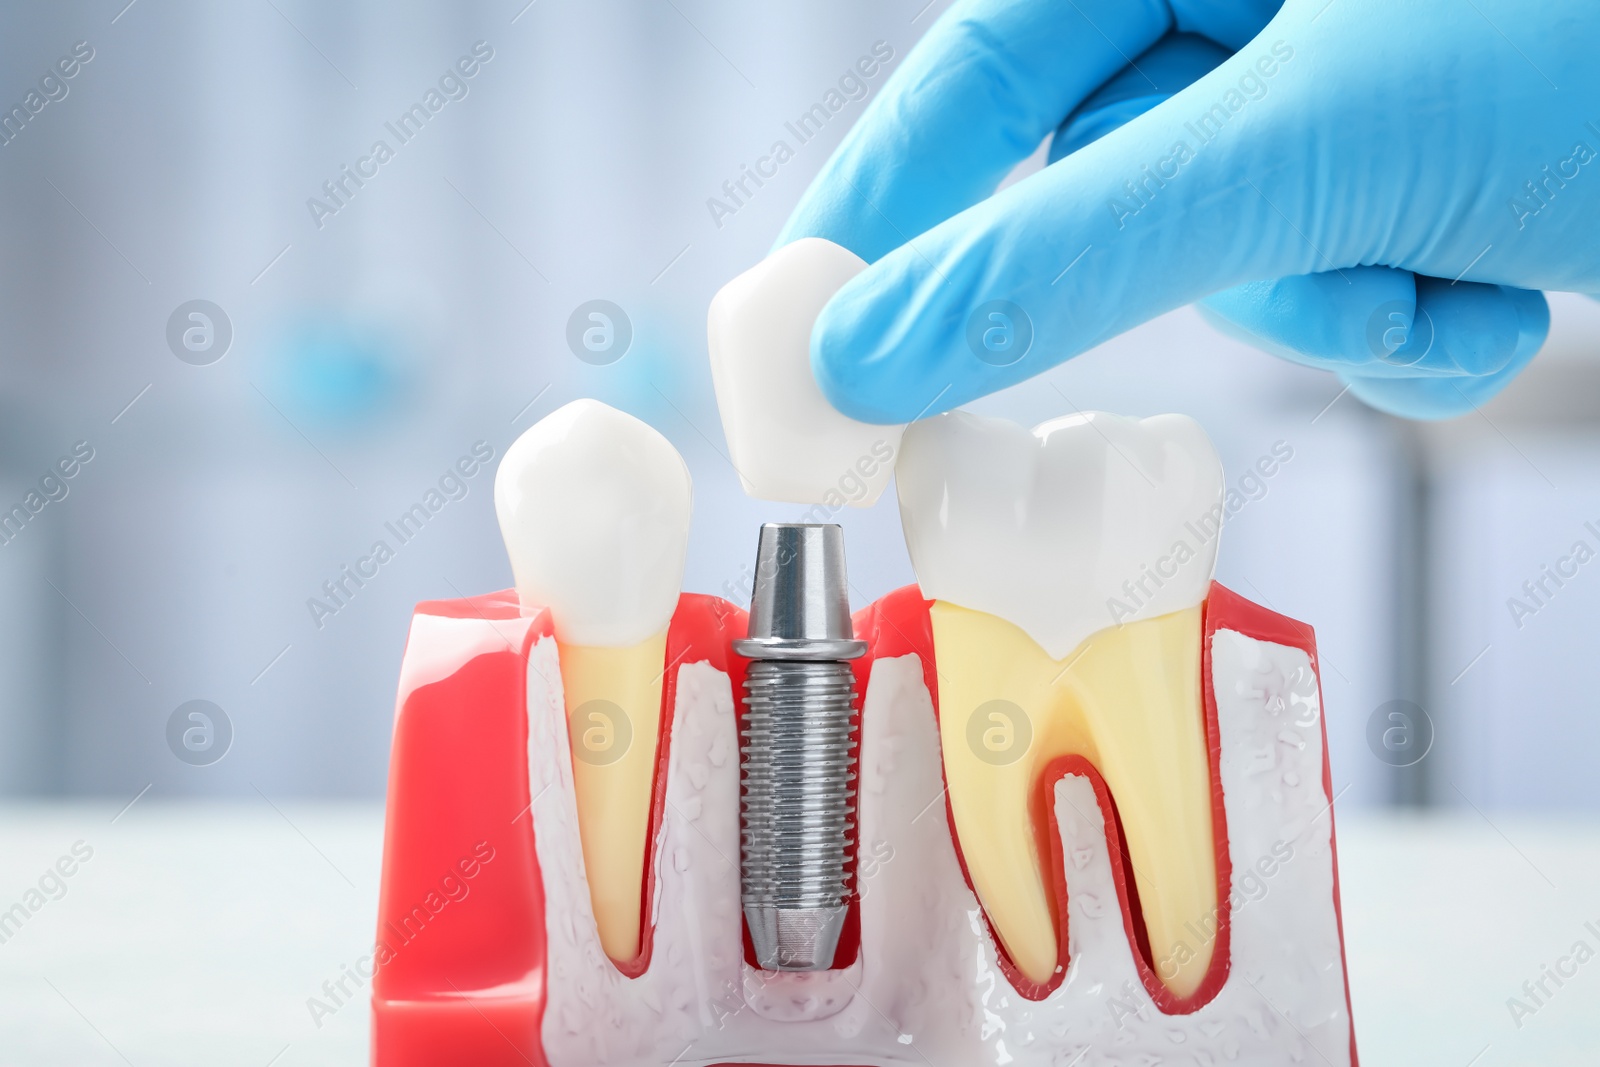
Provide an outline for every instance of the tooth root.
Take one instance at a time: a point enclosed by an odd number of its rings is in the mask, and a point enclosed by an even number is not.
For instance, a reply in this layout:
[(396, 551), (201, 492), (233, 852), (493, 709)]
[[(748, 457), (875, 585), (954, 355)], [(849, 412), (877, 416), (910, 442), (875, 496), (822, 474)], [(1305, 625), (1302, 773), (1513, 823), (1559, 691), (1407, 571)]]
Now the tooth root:
[(935, 601), (932, 618), (939, 677), (941, 740), (955, 830), (977, 895), (1013, 963), (1030, 980), (1047, 984), (1057, 968), (1060, 924), (1055, 912), (1054, 877), (1047, 872), (1048, 810), (1038, 802), (1041, 775), (1052, 761), (1071, 754), (1085, 757), (1099, 770), (1117, 804), (1156, 971), (1167, 988), (1180, 997), (1194, 993), (1210, 965), (1217, 913), (1209, 767), (1200, 692), (1201, 609), (1197, 607), (1102, 630), (1058, 662), (1017, 627), (996, 616)]
[(621, 965), (639, 956), (644, 870), (655, 778), (666, 633), (679, 600), (692, 506), (692, 488), (687, 466), (663, 435), (634, 417), (587, 398), (566, 405), (535, 424), (510, 446), (495, 477), (495, 504), (524, 613), (549, 609), (559, 653), (573, 765), (580, 838), (599, 938), (606, 953)]
[(565, 696), (581, 845), (595, 919), (602, 948), (613, 961), (624, 964), (639, 956), (646, 857), (657, 753), (666, 631), (643, 642), (622, 648), (559, 645), (562, 683)]

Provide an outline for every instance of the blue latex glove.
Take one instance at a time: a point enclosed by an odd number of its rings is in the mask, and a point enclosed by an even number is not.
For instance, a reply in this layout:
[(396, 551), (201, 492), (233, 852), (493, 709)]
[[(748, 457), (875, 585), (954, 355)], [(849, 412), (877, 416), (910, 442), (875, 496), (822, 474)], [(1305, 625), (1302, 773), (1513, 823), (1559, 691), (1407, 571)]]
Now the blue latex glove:
[[(1469, 410), (1496, 392), (1534, 356), (1549, 326), (1542, 289), (1600, 292), (1600, 5), (1588, 0), (1291, 0), (1279, 11), (1267, 0), (962, 0), (943, 16), (884, 87), (803, 198), (778, 243), (819, 235), (846, 246), (873, 264), (831, 300), (812, 333), (813, 364), (825, 392), (842, 412), (870, 422), (898, 422), (951, 407), (1025, 379), (1164, 311), (1207, 297), (1206, 314), (1229, 331), (1289, 358), (1334, 370), (1368, 404), (1413, 417), (1443, 417)], [(996, 195), (993, 187), (1054, 129), (1051, 166)]]

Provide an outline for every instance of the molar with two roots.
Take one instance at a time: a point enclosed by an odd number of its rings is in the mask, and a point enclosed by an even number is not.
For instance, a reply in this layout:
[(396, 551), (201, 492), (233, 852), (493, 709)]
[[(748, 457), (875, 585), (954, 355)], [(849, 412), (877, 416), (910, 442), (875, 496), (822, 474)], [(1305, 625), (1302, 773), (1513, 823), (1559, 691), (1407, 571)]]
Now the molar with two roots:
[[(1200, 686), (1201, 607), (1211, 582), (1217, 538), (1201, 541), (1191, 529), (1220, 513), (1223, 487), (1220, 463), (1199, 425), (1179, 415), (1136, 420), (1098, 413), (1068, 416), (1027, 431), (1013, 423), (956, 412), (915, 424), (907, 433), (897, 474), (903, 525), (922, 595), (930, 598), (934, 648), (938, 657), (943, 761), (957, 842), (981, 904), (1017, 970), (1036, 987), (1049, 987), (1064, 965), (1055, 878), (1048, 875), (1050, 830), (1041, 780), (1063, 758), (1082, 756), (1103, 776), (1118, 807), (1151, 951), (1167, 959), (1190, 937), (1184, 925), (1215, 913), (1217, 894), (1209, 764)], [(1212, 965), (1209, 943), (1184, 955), (1161, 979), (1178, 998), (1193, 996)]]

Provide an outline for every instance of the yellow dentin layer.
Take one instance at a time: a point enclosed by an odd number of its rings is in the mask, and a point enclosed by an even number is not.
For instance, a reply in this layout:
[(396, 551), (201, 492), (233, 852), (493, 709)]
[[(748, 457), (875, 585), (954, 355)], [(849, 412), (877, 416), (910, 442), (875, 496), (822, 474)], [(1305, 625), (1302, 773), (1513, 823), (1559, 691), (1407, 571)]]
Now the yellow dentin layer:
[(1061, 756), (1082, 755), (1100, 771), (1118, 807), (1157, 975), (1179, 997), (1194, 993), (1210, 965), (1218, 915), (1209, 768), (1200, 689), (1201, 607), (1101, 630), (1060, 661), (1054, 660), (1021, 629), (995, 616), (936, 601), (930, 610), (937, 658), (943, 757), (956, 833), (977, 895), (1013, 963), (1031, 980), (1046, 984), (1057, 969), (1059, 939), (1052, 880), (1046, 878), (1048, 818), (1056, 803), (1051, 793), (1048, 812), (1032, 806), (1044, 767)]
[(618, 648), (558, 645), (571, 748), (580, 839), (595, 918), (602, 948), (611, 959), (622, 964), (636, 958), (640, 949), (642, 894), (658, 741), (666, 630), (636, 645)]

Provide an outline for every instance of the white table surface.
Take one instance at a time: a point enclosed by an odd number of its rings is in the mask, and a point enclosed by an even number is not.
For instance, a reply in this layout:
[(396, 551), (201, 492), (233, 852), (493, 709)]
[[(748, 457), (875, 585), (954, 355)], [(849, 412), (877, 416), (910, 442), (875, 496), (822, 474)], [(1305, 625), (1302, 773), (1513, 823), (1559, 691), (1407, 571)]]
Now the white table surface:
[[(306, 1001), (372, 944), (383, 819), (378, 805), (290, 804), (176, 804), (145, 797), (118, 816), (123, 801), (0, 807), (0, 911), (17, 901), (78, 840), (94, 854), (0, 950), (0, 1065), (283, 1067), (367, 1062), (367, 992), (315, 1026)], [(1364, 1067), (1593, 1066), (1600, 1063), (1600, 956), (1590, 961), (1518, 1028), (1506, 1002), (1581, 939), (1600, 953), (1600, 938), (1583, 928), (1586, 921), (1600, 929), (1600, 824), (1469, 814), (1422, 818), (1341, 814), (1338, 827), (1350, 969), (1358, 1036)]]

